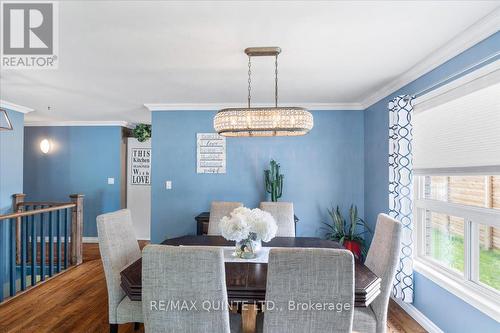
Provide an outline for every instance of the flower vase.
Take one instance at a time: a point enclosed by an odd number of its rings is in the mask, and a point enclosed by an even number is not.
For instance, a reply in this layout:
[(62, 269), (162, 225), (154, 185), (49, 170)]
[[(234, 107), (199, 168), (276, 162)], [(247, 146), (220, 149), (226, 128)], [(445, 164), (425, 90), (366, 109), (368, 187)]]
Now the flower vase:
[(256, 258), (258, 254), (262, 247), (262, 244), (260, 239), (254, 239), (249, 238), (239, 241), (236, 242), (236, 246), (234, 255), (237, 257), (244, 259), (252, 259)]

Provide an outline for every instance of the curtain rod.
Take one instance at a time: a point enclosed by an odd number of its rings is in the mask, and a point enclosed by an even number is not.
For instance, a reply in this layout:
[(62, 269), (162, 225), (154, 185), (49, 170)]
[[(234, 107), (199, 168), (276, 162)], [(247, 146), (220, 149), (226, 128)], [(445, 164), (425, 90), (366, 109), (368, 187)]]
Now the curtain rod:
[(464, 69), (447, 77), (444, 79), (436, 83), (431, 85), (425, 89), (421, 90), (413, 95), (414, 97), (418, 97), (432, 90), (437, 87), (449, 82), (465, 73), (470, 72), (480, 66), (489, 62), (492, 62), (497, 60), (497, 58), (500, 59), (500, 52), (495, 53)]

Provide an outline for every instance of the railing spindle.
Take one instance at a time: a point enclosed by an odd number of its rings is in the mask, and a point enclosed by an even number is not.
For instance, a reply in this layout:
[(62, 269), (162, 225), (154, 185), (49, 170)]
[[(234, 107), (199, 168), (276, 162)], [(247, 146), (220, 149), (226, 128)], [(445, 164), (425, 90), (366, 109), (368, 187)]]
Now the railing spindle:
[(68, 265), (68, 219), (69, 209), (65, 209), (64, 212), (64, 217), (65, 215), (64, 222), (64, 269), (67, 269)]
[(27, 226), (28, 218), (26, 217), (22, 217), (21, 222), (21, 235), (20, 239), (21, 245), (21, 290), (25, 290), (26, 288), (26, 266), (27, 248), (27, 244), (28, 244), (26, 240), (27, 236)]
[(44, 223), (45, 223), (44, 218), (44, 213), (42, 213), (40, 217), (40, 250), (41, 254), (40, 255), (40, 271), (41, 281), (45, 281), (45, 242)]
[(56, 225), (57, 231), (56, 229), (57, 237), (57, 266), (56, 271), (59, 273), (61, 270), (61, 222), (61, 210), (57, 210), (59, 211), (56, 211), (57, 217), (57, 221)]
[(54, 247), (53, 249), (54, 244), (53, 237), (54, 237), (53, 232), (53, 211), (49, 212), (49, 261), (49, 274), (50, 278), (52, 276), (54, 271), (53, 267), (54, 255)]
[[(16, 225), (17, 219), (11, 219), (9, 220), (10, 224), (10, 296), (14, 296), (16, 293)], [(2, 288), (3, 290), (3, 285)]]
[[(27, 249), (26, 258), (26, 262), (29, 263), (30, 261), (29, 257), (30, 257), (29, 245), (30, 241), (30, 230), (29, 225), (30, 227), (30, 221), (32, 217), (30, 219), (30, 216), (26, 216), (26, 220), (25, 221), (26, 225), (25, 240), (25, 245)], [(28, 205), (25, 208), (26, 211), (30, 210)]]
[[(37, 254), (36, 227), (36, 222), (35, 215), (32, 215), (31, 224), (31, 286), (34, 286), (36, 283), (36, 264)], [(33, 206), (33, 210), (36, 210), (36, 206)]]

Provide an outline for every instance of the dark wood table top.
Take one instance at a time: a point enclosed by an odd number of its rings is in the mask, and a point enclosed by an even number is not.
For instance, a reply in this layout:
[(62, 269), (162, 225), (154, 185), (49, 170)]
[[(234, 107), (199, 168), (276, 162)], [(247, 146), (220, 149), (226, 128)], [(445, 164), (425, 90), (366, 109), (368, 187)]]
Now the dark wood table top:
[[(225, 262), (227, 293), (230, 301), (243, 301), (252, 302), (265, 300), (267, 272), (267, 263), (255, 263)], [(355, 262), (355, 307), (366, 307), (380, 294), (380, 285), (381, 279), (361, 263)], [(121, 273), (121, 285), (128, 297), (136, 302), (141, 300), (142, 261), (139, 259), (125, 268)], [(277, 237), (267, 243), (262, 244), (266, 247), (288, 247), (311, 248), (343, 248), (340, 244), (334, 241), (305, 237)], [(227, 240), (220, 236), (185, 236), (166, 240), (161, 244), (174, 246), (185, 245), (218, 246), (234, 246), (234, 242)]]

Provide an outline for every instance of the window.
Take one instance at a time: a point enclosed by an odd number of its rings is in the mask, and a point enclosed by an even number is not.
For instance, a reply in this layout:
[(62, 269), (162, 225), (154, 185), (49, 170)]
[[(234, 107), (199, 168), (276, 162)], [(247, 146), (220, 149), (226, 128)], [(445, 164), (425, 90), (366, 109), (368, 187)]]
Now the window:
[(464, 272), (464, 248), (463, 244), (464, 230), (464, 219), (457, 217), (426, 210), (424, 214), (426, 233), (426, 246), (425, 255), (435, 260), (440, 264), (448, 268), (456, 271), (462, 273)]
[(500, 89), (500, 60), (434, 91), (416, 100), (413, 121), (413, 156), (415, 201), (414, 217), (416, 232), (415, 269), (424, 275), (495, 319), (500, 321)]
[[(500, 304), (500, 200), (495, 199), (500, 197), (500, 176), (443, 176), (416, 176), (414, 181), (416, 194), (414, 216), (417, 234), (416, 269), (444, 287), (450, 287), (450, 283), (459, 283), (459, 289), (447, 288), (455, 294), (465, 293), (461, 296), (467, 301), (479, 302), (483, 299), (495, 304), (484, 312), (497, 318)], [(485, 310), (480, 303), (477, 308)]]

